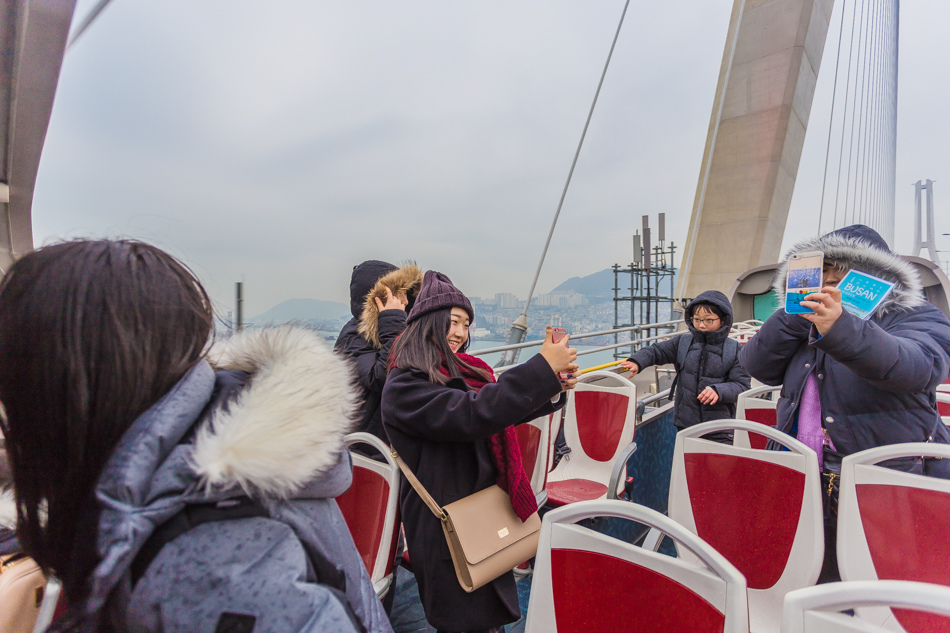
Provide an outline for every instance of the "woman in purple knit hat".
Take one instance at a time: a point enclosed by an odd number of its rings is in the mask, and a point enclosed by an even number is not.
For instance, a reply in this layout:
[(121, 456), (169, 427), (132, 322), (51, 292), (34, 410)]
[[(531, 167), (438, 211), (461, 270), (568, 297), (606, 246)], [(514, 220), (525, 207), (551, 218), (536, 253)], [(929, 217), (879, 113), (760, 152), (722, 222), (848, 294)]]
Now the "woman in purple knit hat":
[[(429, 270), (407, 320), (407, 328), (393, 346), (389, 376), (383, 391), (381, 408), (384, 428), (393, 446), (437, 503), (443, 506), (496, 484), (509, 493), (515, 513), (524, 520), (537, 510), (535, 498), (523, 469), (513, 426), (559, 410), (567, 400), (564, 392), (576, 386), (576, 350), (567, 346), (567, 337), (555, 345), (550, 326), (539, 354), (504, 373), (496, 383), (492, 370), (484, 361), (464, 353), (469, 345), (468, 331), (475, 314), (469, 300), (441, 273)], [(442, 632), (494, 632), (520, 617), (517, 592), (511, 571), (469, 594), (459, 584), (439, 520), (435, 517), (412, 487), (404, 484), (401, 491), (401, 508), (410, 556), (428, 622)]]

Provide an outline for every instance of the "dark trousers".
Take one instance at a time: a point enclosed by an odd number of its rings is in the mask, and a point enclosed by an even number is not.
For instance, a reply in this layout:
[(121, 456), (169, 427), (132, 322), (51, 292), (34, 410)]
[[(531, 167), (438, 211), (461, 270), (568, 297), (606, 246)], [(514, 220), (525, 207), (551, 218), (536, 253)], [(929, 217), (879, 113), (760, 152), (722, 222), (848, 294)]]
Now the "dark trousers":
[(824, 526), (824, 556), (822, 568), (817, 583), (820, 584), (839, 581), (840, 577), (838, 566), (836, 546), (837, 542), (838, 505), (840, 477), (838, 473), (828, 471), (827, 465), (821, 477), (823, 504)]

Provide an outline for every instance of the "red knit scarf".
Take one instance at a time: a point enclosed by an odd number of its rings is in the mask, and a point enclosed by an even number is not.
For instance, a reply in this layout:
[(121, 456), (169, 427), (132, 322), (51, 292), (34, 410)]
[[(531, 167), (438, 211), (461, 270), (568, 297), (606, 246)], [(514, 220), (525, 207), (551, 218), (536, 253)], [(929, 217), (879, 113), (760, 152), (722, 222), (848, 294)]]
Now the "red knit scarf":
[[(495, 483), (509, 494), (513, 510), (523, 522), (538, 510), (536, 498), (524, 469), (520, 449), (513, 426), (508, 426), (505, 430), (488, 438), (488, 442), (494, 464), (498, 472)], [(484, 377), (464, 367), (457, 365), (467, 385), (477, 392), (487, 384), (496, 382), (490, 366), (479, 358), (461, 353), (456, 356), (470, 366), (485, 370), (490, 379), (487, 383)], [(439, 371), (447, 377), (450, 375), (444, 362)]]

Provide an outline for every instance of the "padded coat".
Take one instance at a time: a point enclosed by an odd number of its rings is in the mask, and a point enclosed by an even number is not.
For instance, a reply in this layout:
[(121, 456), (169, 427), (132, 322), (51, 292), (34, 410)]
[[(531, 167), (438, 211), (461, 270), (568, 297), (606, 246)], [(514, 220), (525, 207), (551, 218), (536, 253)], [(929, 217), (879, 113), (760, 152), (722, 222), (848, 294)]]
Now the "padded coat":
[[(357, 397), (346, 363), (308, 330), (285, 328), (249, 331), (214, 346), (207, 362), (202, 360), (165, 395), (131, 425), (108, 460), (96, 488), (98, 565), (88, 579), (88, 599), (74, 606), (90, 624), (103, 618), (98, 630), (177, 633), (222, 630), (253, 630), (257, 633), (356, 632), (343, 601), (316, 577), (308, 550), (315, 550), (345, 577), (345, 602), (366, 632), (388, 633), (392, 630), (334, 498), (349, 488), (353, 470), (342, 438), (350, 431)], [(131, 583), (131, 566), (153, 531), (188, 505), (219, 502), (249, 495), (260, 501), (269, 516), (218, 521), (197, 526), (165, 544), (136, 584)]]
[[(772, 315), (743, 349), (740, 358), (752, 375), (764, 383), (783, 386), (777, 408), (778, 430), (794, 434), (803, 389), (809, 374), (816, 374), (823, 424), (840, 455), (847, 455), (870, 448), (903, 442), (950, 442), (950, 434), (936, 411), (935, 386), (947, 378), (950, 367), (950, 320), (924, 299), (918, 274), (910, 264), (888, 250), (882, 238), (865, 226), (852, 226), (796, 245), (789, 254), (820, 250), (826, 257), (849, 267), (896, 283), (894, 290), (866, 322), (845, 311), (828, 332), (820, 337), (808, 320), (781, 310)], [(774, 287), (784, 303), (785, 268), (778, 273)]]
[[(636, 363), (641, 370), (652, 365), (674, 364), (677, 372), (674, 400), (675, 410), (673, 423), (680, 429), (704, 422), (734, 417), (738, 395), (750, 387), (750, 378), (739, 362), (739, 343), (727, 337), (734, 321), (732, 307), (725, 295), (717, 291), (705, 291), (687, 305), (684, 316), (689, 332), (651, 345), (636, 352), (628, 360)], [(693, 326), (691, 319), (698, 303), (713, 303), (726, 314), (722, 327), (713, 331), (700, 331)], [(718, 392), (719, 398), (713, 405), (704, 405), (696, 398), (707, 386)], [(680, 345), (689, 345), (681, 365), (677, 358)], [(685, 343), (685, 337), (689, 337), (689, 342)]]
[[(478, 393), (471, 391), (461, 378), (449, 379), (445, 386), (431, 382), (423, 372), (396, 368), (391, 371), (382, 394), (382, 419), (392, 445), (437, 503), (443, 506), (493, 485), (497, 474), (487, 441), (489, 437), (511, 425), (532, 420), (562, 407), (567, 398), (561, 396), (554, 405), (550, 400), (562, 391), (559, 379), (542, 356), (536, 355), (524, 363), (501, 374), (497, 383), (485, 385)], [(459, 584), (440, 522), (406, 481), (401, 486), (401, 507), (408, 548), (427, 620), (433, 626), (444, 631), (467, 631), (493, 627), (516, 620), (520, 614), (517, 591), (510, 572), (471, 593), (466, 593)]]

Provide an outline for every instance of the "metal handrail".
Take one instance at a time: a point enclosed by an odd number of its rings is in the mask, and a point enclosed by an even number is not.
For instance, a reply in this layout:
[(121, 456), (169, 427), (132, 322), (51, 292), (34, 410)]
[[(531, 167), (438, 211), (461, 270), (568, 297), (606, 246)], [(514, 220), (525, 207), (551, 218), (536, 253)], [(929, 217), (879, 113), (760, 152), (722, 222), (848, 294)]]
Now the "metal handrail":
[(645, 398), (638, 400), (645, 405), (651, 404), (658, 401), (669, 397), (670, 389), (665, 390), (651, 395)]
[[(571, 340), (575, 340), (592, 337), (654, 329), (674, 326), (682, 324), (682, 320), (671, 321), (631, 326), (595, 332), (575, 334), (571, 334)], [(476, 350), (469, 350), (469, 354), (476, 356), (542, 345), (543, 339), (514, 344)], [(656, 339), (656, 337), (637, 339), (581, 352), (578, 355), (591, 353), (631, 345)]]

